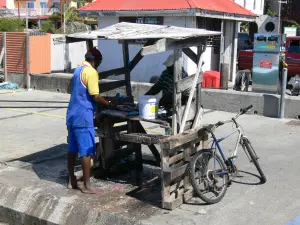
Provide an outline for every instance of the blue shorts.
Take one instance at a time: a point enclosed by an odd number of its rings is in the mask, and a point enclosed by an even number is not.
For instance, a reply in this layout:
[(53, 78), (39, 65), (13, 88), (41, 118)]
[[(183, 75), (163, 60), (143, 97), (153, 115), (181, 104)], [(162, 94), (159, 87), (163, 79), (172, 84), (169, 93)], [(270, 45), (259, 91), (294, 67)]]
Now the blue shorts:
[(95, 132), (94, 128), (69, 128), (68, 126), (68, 152), (75, 153), (79, 153), (79, 157), (86, 156), (92, 156), (96, 154), (95, 133)]

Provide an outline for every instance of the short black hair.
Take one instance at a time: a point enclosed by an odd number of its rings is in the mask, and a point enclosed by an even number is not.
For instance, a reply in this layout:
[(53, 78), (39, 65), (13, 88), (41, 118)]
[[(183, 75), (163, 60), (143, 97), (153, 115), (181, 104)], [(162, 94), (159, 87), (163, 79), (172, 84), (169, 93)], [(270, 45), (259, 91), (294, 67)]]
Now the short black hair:
[(85, 57), (86, 61), (90, 61), (89, 62), (96, 59), (96, 57), (91, 53), (89, 52), (85, 54)]

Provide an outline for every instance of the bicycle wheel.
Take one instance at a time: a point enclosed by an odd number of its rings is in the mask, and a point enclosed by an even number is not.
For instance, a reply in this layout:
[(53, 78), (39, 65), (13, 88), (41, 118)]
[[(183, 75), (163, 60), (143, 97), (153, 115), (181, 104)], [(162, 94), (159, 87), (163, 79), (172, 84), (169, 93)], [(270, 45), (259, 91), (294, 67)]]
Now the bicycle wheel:
[(245, 146), (248, 153), (251, 159), (259, 173), (261, 177), (261, 183), (265, 183), (267, 181), (266, 177), (263, 172), (258, 162), (258, 158), (250, 142), (247, 138), (244, 138), (243, 140), (244, 146)]
[[(188, 168), (190, 180), (191, 184), (198, 195), (203, 201), (209, 204), (213, 204), (219, 202), (224, 196), (226, 192), (228, 183), (228, 172), (226, 171), (226, 167), (220, 157), (214, 153), (212, 149), (205, 149), (207, 150), (202, 150), (197, 153), (196, 154), (189, 163)], [(212, 169), (209, 169), (209, 162), (212, 161), (213, 165), (212, 164)], [(220, 177), (220, 180), (216, 179)]]

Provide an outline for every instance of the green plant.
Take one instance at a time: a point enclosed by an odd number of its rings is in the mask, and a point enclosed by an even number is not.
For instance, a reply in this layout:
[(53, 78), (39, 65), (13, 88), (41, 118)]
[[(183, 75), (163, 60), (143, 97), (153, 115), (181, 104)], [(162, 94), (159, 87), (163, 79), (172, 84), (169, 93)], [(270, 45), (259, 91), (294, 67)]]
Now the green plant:
[(2, 18), (0, 20), (0, 32), (21, 32), (25, 30), (26, 24), (25, 20), (21, 20), (19, 21), (18, 19)]
[(277, 15), (277, 14), (269, 9), (266, 14), (273, 17)]

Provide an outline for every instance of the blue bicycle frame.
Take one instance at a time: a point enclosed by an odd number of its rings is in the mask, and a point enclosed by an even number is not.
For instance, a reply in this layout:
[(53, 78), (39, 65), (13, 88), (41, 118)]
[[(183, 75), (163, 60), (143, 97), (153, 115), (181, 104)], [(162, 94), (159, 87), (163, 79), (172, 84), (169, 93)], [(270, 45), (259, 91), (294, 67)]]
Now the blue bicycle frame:
[[(213, 141), (211, 148), (214, 149), (215, 149), (214, 145), (216, 146), (219, 151), (222, 158), (225, 164), (227, 163), (225, 163), (228, 159), (225, 155), (220, 145), (220, 141), (221, 142), (234, 134), (238, 132), (239, 133), (235, 148), (234, 152), (232, 153), (231, 157), (235, 157), (237, 154), (238, 147), (242, 137), (243, 136), (242, 131), (238, 126), (233, 132), (226, 136), (219, 139), (218, 140), (212, 132), (211, 131), (212, 135)], [(215, 174), (219, 175), (228, 174), (228, 171), (224, 172), (218, 172)], [(232, 163), (234, 166), (235, 160), (235, 159), (232, 159)], [(216, 168), (215, 161), (214, 159), (214, 169)]]

